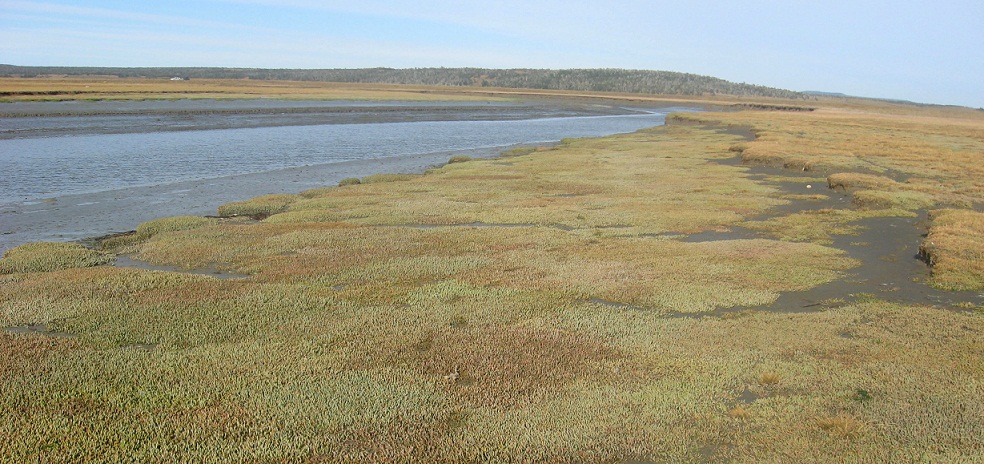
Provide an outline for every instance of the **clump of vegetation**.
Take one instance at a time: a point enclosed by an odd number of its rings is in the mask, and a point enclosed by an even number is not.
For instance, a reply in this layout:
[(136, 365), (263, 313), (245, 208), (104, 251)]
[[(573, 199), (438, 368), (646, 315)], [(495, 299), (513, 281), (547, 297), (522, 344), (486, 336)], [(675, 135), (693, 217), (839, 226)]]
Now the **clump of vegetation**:
[(884, 176), (851, 172), (844, 173), (835, 173), (827, 177), (828, 188), (837, 189), (844, 191), (851, 189), (874, 189), (881, 190), (897, 188), (898, 183), (892, 179)]
[(818, 170), (820, 167), (820, 160), (813, 158), (809, 158), (797, 156), (793, 156), (789, 157), (786, 157), (783, 161), (782, 167), (786, 169), (805, 172)]
[(744, 142), (738, 142), (740, 143), (731, 144), (733, 145), (729, 146), (729, 151), (737, 153), (740, 155), (747, 149), (748, 149), (748, 144)]
[(764, 386), (772, 386), (776, 385), (780, 382), (781, 376), (777, 373), (772, 371), (768, 371), (762, 373), (759, 377), (759, 383)]
[(861, 208), (870, 209), (882, 209), (897, 208), (905, 210), (913, 210), (926, 209), (934, 205), (934, 200), (932, 195), (920, 192), (912, 191), (892, 191), (870, 190), (860, 190), (853, 193), (853, 202)]
[(734, 419), (745, 420), (750, 418), (751, 414), (748, 408), (742, 405), (737, 405), (728, 411), (728, 416)]
[(528, 155), (534, 153), (538, 150), (538, 147), (518, 147), (507, 150), (500, 154), (501, 157), (515, 157)]
[(82, 268), (103, 265), (112, 261), (114, 257), (86, 248), (80, 244), (74, 243), (46, 242), (37, 242), (19, 246), (6, 251), (0, 261), (0, 274), (39, 272), (47, 272), (75, 268)]
[(885, 176), (853, 172), (844, 172), (828, 175), (827, 182), (829, 188), (846, 192), (852, 190), (853, 204), (865, 209), (885, 209), (896, 208), (904, 210), (912, 210), (925, 209), (932, 206), (938, 201), (944, 201), (945, 194), (935, 195), (924, 192)]
[(355, 185), (361, 184), (362, 182), (359, 178), (353, 177), (349, 177), (351, 178), (346, 178), (339, 181), (338, 186), (342, 187), (346, 186)]
[(382, 173), (363, 177), (361, 181), (362, 184), (368, 184), (392, 182), (407, 181), (419, 177), (419, 174)]
[(248, 216), (256, 218), (263, 218), (283, 211), (292, 203), (299, 199), (300, 195), (288, 194), (273, 194), (253, 198), (249, 200), (229, 203), (219, 206), (218, 213), (221, 216)]
[(817, 419), (817, 425), (823, 430), (827, 431), (833, 435), (846, 438), (855, 436), (861, 433), (865, 428), (864, 424), (848, 414), (841, 413), (834, 416)]
[(866, 390), (861, 388), (857, 388), (854, 395), (852, 397), (853, 400), (862, 403), (866, 403), (872, 399), (872, 395)]
[(208, 218), (197, 216), (176, 216), (158, 219), (142, 223), (137, 227), (136, 234), (138, 239), (145, 239), (153, 236), (159, 233), (194, 229), (200, 227), (216, 224), (217, 220), (213, 218)]
[(930, 216), (931, 224), (929, 232), (920, 247), (920, 253), (932, 267), (932, 284), (939, 288), (951, 290), (984, 290), (984, 213), (969, 210), (943, 209), (931, 211)]
[(465, 155), (455, 155), (450, 158), (448, 162), (449, 164), (456, 163), (460, 163), (467, 162), (472, 160), (472, 157)]
[(833, 235), (844, 235), (857, 234), (858, 226), (850, 224), (865, 216), (861, 212), (850, 210), (823, 208), (814, 210), (808, 210), (787, 215), (781, 215), (761, 220), (746, 222), (743, 226), (750, 229), (763, 232), (781, 240), (799, 242), (811, 242), (821, 244), (831, 244)]
[(298, 194), (301, 197), (305, 199), (315, 198), (323, 195), (329, 192), (334, 188), (330, 187), (322, 187), (320, 188), (316, 188), (303, 191)]

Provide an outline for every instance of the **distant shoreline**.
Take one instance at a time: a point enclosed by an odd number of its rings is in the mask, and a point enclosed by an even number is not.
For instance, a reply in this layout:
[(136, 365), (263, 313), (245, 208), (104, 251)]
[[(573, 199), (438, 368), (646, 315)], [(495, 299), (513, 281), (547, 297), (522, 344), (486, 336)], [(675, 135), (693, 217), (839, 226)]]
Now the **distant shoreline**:
[[(193, 84), (202, 80), (218, 80), (264, 82), (288, 81), (308, 85), (323, 83), (342, 84), (377, 85), (439, 86), (475, 89), (498, 88), (584, 92), (589, 91), (632, 93), (650, 95), (685, 95), (689, 96), (722, 95), (774, 98), (805, 99), (807, 95), (794, 91), (744, 83), (737, 83), (714, 77), (680, 72), (631, 69), (503, 69), (481, 68), (420, 68), (404, 69), (382, 68), (340, 69), (284, 69), (197, 67), (141, 67), (135, 68), (101, 67), (21, 66), (0, 64), (0, 75), (12, 78), (70, 78), (141, 79), (165, 81), (171, 84)], [(12, 89), (9, 96), (30, 95), (30, 91), (41, 92), (51, 89)]]

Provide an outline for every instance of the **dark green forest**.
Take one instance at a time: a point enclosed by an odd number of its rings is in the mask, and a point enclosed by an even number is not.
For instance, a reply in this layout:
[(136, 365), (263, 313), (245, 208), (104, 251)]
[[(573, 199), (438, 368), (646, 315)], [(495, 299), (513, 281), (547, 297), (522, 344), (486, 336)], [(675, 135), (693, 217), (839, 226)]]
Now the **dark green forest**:
[(310, 81), (330, 82), (492, 87), (531, 89), (616, 92), (649, 94), (758, 96), (786, 98), (809, 98), (804, 93), (743, 83), (736, 83), (712, 77), (680, 72), (618, 69), (571, 69), (561, 70), (537, 69), (428, 68), (395, 69), (391, 68), (343, 69), (277, 69), (190, 67), (150, 67), (128, 68), (96, 67), (47, 67), (0, 65), (0, 76), (12, 77), (65, 76), (92, 76), (96, 75), (126, 77), (167, 78), (178, 76), (193, 79), (211, 78)]

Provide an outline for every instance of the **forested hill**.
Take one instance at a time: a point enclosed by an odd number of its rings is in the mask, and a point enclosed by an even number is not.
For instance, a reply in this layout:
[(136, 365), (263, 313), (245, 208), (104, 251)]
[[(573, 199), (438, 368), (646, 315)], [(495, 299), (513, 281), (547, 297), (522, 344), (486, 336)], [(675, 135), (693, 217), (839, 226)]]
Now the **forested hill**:
[(178, 76), (188, 78), (269, 79), (309, 81), (457, 86), (479, 86), (513, 88), (688, 95), (709, 95), (722, 94), (740, 96), (758, 96), (788, 98), (807, 98), (803, 93), (743, 83), (735, 83), (712, 77), (678, 72), (616, 69), (574, 69), (564, 70), (528, 69), (432, 68), (393, 69), (389, 68), (345, 69), (259, 69), (237, 68), (123, 68), (81, 67), (29, 67), (0, 65), (0, 76), (32, 77), (50, 75), (106, 75), (124, 77), (168, 78)]

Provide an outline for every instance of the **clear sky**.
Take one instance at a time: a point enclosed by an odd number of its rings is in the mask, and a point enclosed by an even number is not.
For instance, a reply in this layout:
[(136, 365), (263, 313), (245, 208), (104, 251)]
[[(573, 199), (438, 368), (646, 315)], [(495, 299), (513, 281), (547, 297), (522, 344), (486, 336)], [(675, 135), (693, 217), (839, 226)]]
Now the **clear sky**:
[(277, 68), (446, 67), (527, 68), (629, 68), (686, 72), (793, 90), (821, 90), (870, 97), (906, 99), (919, 102), (984, 107), (984, 0), (749, 0), (729, 1), (707, 0), (481, 0), (392, 1), (388, 0), (166, 0), (146, 1), (0, 0), (0, 63), (22, 65), (107, 66), (204, 66)]

